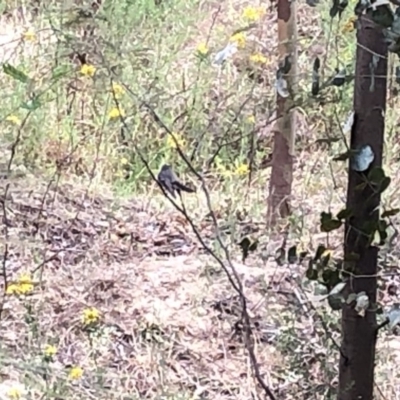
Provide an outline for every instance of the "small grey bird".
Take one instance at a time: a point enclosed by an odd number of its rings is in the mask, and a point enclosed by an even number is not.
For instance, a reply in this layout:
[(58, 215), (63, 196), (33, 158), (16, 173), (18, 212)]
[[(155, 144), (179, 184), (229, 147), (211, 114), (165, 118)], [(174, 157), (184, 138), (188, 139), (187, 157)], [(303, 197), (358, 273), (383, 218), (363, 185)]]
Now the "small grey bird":
[(191, 193), (195, 192), (195, 190), (187, 186), (180, 182), (170, 166), (166, 164), (162, 166), (162, 167), (158, 175), (158, 180), (161, 185), (175, 198), (176, 198), (175, 190), (180, 196), (180, 192), (183, 191)]

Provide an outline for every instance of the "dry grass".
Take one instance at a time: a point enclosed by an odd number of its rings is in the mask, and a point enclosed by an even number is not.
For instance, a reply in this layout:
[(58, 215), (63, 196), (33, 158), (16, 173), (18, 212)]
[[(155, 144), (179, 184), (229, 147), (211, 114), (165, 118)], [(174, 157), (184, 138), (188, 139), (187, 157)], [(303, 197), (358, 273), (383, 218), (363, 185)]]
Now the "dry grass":
[[(283, 238), (271, 232), (264, 216), (269, 169), (256, 168), (249, 183), (246, 175), (237, 174), (237, 167), (248, 161), (248, 143), (244, 138), (254, 134), (261, 142), (255, 158), (258, 166), (271, 146), (269, 118), (273, 117), (276, 56), (276, 13), (269, 10), (262, 24), (248, 33), (248, 47), (221, 71), (206, 64), (202, 70), (193, 54), (197, 45), (207, 39), (213, 54), (225, 45), (243, 7), (251, 3), (238, 1), (218, 3), (212, 2), (174, 3), (174, 19), (144, 1), (136, 11), (148, 17), (133, 34), (127, 27), (129, 9), (114, 7), (107, 16), (115, 15), (114, 26), (97, 25), (89, 41), (77, 27), (71, 40), (51, 28), (60, 16), (44, 6), (38, 19), (14, 12), (3, 21), (0, 42), (0, 61), (12, 63), (31, 74), (35, 89), (47, 94), (40, 109), (28, 115), (20, 107), (30, 89), (10, 78), (5, 79), (5, 94), (9, 99), (0, 117), (5, 137), (0, 141), (1, 163), (1, 193), (7, 192), (1, 247), (8, 284), (16, 281), (22, 272), (31, 272), (35, 287), (29, 296), (6, 296), (0, 324), (0, 399), (10, 399), (9, 389), (20, 385), (26, 399), (237, 399), (264, 398), (254, 377), (240, 331), (238, 298), (215, 259), (204, 252), (188, 222), (162, 196), (133, 150), (120, 143), (121, 124), (105, 117), (113, 103), (108, 72), (111, 65), (117, 65), (118, 80), (132, 90), (121, 99), (132, 140), (139, 145), (153, 171), (165, 160), (182, 164), (175, 150), (167, 145), (165, 134), (139, 109), (137, 99), (147, 96), (169, 127), (187, 139), (184, 151), (189, 155), (198, 137), (203, 139), (193, 163), (196, 169), (204, 170), (213, 205), (225, 241), (248, 296), (256, 355), (264, 378), (279, 399), (335, 399), (338, 352), (331, 339), (339, 340), (338, 315), (313, 297), (315, 286), (304, 278), (305, 265), (278, 265), (275, 256)], [(315, 139), (338, 133), (338, 122), (351, 110), (351, 94), (345, 90), (343, 102), (324, 108), (303, 102), (299, 110), (298, 141), (293, 193), (293, 215), (284, 228), (289, 231), (287, 247), (294, 244), (312, 254), (321, 242), (341, 256), (342, 232), (320, 234), (318, 213), (331, 209), (335, 214), (344, 206), (346, 179), (345, 164), (327, 162), (344, 148), (343, 143), (327, 149), (315, 144)], [(299, 46), (300, 94), (308, 90), (310, 56), (321, 47), (328, 50), (319, 11), (299, 6)], [(399, 354), (392, 334), (378, 343), (377, 398), (398, 399), (400, 380), (394, 366)], [(224, 257), (216, 241), (205, 197), (199, 188), (197, 195), (184, 197), (187, 210), (200, 235), (219, 257)], [(254, 84), (239, 67), (256, 49), (268, 58), (263, 85)], [(72, 51), (86, 52), (99, 71), (93, 81), (80, 76), (78, 63), (66, 60)], [(258, 249), (243, 264), (237, 242), (247, 234), (260, 240)], [(392, 134), (388, 135), (385, 164), (388, 173), (395, 171), (398, 145)], [(394, 172), (392, 184), (384, 197), (384, 205), (393, 208), (398, 206), (398, 178)], [(236, 143), (223, 149), (217, 163), (210, 167), (207, 163), (224, 134)], [(85, 310), (92, 307), (100, 311), (100, 321), (89, 327), (81, 320)], [(11, 148), (19, 134), (21, 138), (14, 158), (12, 178), (5, 173)], [(343, 36), (339, 45), (353, 43), (353, 48), (339, 49), (341, 58), (352, 57), (355, 43)], [(21, 41), (21, 34), (31, 28), (37, 34), (37, 42)], [(55, 60), (68, 68), (62, 78), (54, 78)], [(68, 373), (77, 366), (84, 370), (81, 379), (71, 379)], [(58, 348), (55, 356), (45, 358), (45, 350), (50, 343)], [(3, 120), (9, 115), (19, 116), (19, 124)], [(388, 124), (395, 126), (398, 121), (388, 113)], [(184, 121), (175, 119), (184, 111), (190, 116)], [(238, 123), (232, 124), (232, 115), (238, 115)], [(252, 114), (255, 118), (254, 126), (247, 121)], [(395, 263), (393, 254), (387, 260)]]

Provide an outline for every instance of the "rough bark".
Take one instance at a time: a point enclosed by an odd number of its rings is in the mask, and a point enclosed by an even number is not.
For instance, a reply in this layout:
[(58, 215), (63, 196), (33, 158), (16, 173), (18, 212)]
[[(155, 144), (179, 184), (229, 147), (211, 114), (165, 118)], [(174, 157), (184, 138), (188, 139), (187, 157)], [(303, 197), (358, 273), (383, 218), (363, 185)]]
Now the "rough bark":
[[(345, 260), (350, 260), (351, 253), (359, 256), (357, 261), (345, 262), (346, 269), (351, 270), (351, 274), (346, 289), (347, 294), (365, 292), (368, 296), (370, 305), (364, 317), (358, 315), (354, 309), (354, 305), (344, 305), (342, 312), (342, 339), (340, 363), (338, 400), (373, 399), (374, 368), (376, 335), (376, 315), (375, 310), (377, 283), (376, 279), (378, 251), (377, 247), (368, 245), (368, 238), (362, 234), (364, 221), (378, 221), (379, 216), (377, 209), (380, 203), (380, 195), (375, 193), (368, 184), (363, 191), (356, 187), (366, 179), (364, 174), (349, 168), (349, 177), (347, 195), (347, 209), (352, 210), (354, 216), (346, 223), (344, 247)], [(387, 47), (384, 42), (381, 29), (366, 16), (361, 18), (361, 25), (357, 33), (357, 51), (354, 102), (355, 121), (351, 135), (351, 149), (356, 148), (361, 145), (370, 145), (373, 150), (375, 157), (372, 167), (381, 166), (384, 135), (384, 116), (386, 105), (387, 71)], [(373, 62), (373, 54), (379, 55), (379, 61), (372, 78), (370, 66)]]
[[(277, 115), (278, 119), (274, 131), (274, 145), (271, 166), (271, 175), (269, 187), (268, 215), (272, 226), (279, 218), (287, 217), (290, 213), (290, 206), (289, 204), (291, 192), (293, 176), (294, 136), (294, 119), (293, 102), (291, 96), (284, 98), (277, 93)], [(287, 56), (291, 56), (291, 69), (284, 77), (287, 82), (289, 92), (292, 93), (292, 89), (296, 79), (297, 49), (296, 2), (287, 0), (278, 0), (278, 37), (279, 45), (278, 50), (281, 63), (283, 63)]]

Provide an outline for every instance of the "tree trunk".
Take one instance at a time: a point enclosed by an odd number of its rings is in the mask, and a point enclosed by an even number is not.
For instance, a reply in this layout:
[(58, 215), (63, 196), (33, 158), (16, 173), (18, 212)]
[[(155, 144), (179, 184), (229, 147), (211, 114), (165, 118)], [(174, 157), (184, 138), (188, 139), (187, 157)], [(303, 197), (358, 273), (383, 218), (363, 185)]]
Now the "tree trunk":
[[(376, 298), (377, 282), (376, 278), (377, 268), (378, 248), (369, 244), (367, 235), (363, 233), (365, 222), (377, 223), (379, 216), (378, 207), (380, 203), (380, 194), (373, 191), (370, 184), (361, 190), (357, 186), (366, 180), (365, 172), (358, 172), (349, 167), (349, 176), (347, 196), (347, 209), (352, 211), (353, 215), (346, 224), (344, 246), (346, 270), (350, 272), (346, 289), (346, 294), (365, 292), (369, 300), (369, 306), (364, 317), (357, 314), (353, 304), (343, 306), (342, 315), (342, 338), (340, 364), (338, 400), (373, 400), (373, 393), (376, 332)], [(384, 134), (384, 118), (386, 106), (387, 66), (387, 47), (383, 39), (382, 30), (370, 20), (368, 16), (361, 16), (360, 20), (361, 24), (357, 33), (357, 51), (354, 102), (355, 118), (351, 135), (351, 149), (364, 145), (371, 145), (375, 158), (370, 168), (382, 165), (382, 157)], [(359, 257), (356, 261), (349, 261), (354, 253)], [(378, 60), (375, 70), (371, 72), (371, 67)]]
[[(283, 97), (277, 92), (277, 121), (274, 131), (274, 146), (271, 165), (272, 165), (269, 189), (268, 216), (271, 224), (274, 225), (279, 217), (287, 217), (290, 213), (290, 208), (289, 203), (291, 192), (293, 176), (294, 136), (294, 120), (293, 101), (292, 96)], [(286, 57), (290, 57), (291, 69), (282, 76), (287, 83), (287, 88), (290, 94), (292, 94), (292, 89), (296, 78), (297, 54), (297, 49), (296, 2), (288, 0), (278, 0), (278, 34), (280, 63), (284, 65)]]

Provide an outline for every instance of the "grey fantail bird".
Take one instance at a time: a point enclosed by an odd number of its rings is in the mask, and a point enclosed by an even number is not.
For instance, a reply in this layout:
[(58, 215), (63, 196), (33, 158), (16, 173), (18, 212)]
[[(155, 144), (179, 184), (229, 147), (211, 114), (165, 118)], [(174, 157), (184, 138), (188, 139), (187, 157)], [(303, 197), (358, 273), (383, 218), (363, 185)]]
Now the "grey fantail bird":
[(191, 193), (195, 192), (195, 190), (187, 186), (180, 182), (170, 166), (166, 164), (162, 166), (162, 167), (158, 175), (158, 180), (161, 185), (175, 198), (176, 197), (175, 190), (180, 196), (180, 192), (183, 191)]

